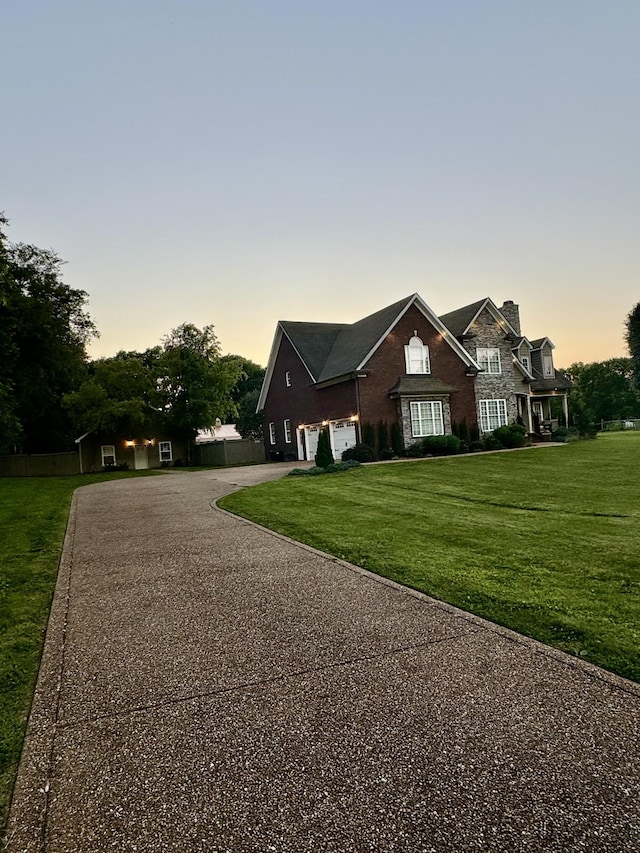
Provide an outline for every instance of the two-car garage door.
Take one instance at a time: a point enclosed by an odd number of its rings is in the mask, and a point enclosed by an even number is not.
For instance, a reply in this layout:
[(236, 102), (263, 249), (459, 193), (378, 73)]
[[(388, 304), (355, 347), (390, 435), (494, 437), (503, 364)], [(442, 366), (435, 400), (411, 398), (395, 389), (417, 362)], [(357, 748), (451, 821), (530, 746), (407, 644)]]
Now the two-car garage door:
[[(336, 461), (340, 460), (344, 450), (355, 445), (357, 440), (356, 435), (356, 424), (348, 420), (343, 421), (335, 421), (329, 423), (329, 432), (333, 454)], [(321, 424), (305, 427), (306, 451), (306, 459), (312, 461), (316, 455), (319, 433), (322, 425)]]

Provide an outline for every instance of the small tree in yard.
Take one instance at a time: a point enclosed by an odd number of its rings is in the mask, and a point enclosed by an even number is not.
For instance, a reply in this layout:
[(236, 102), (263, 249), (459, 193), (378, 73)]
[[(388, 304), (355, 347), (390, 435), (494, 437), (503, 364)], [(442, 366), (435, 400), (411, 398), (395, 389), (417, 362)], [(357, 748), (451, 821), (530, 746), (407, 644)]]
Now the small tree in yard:
[(328, 432), (326, 430), (322, 429), (319, 434), (317, 449), (315, 457), (315, 465), (320, 468), (325, 468), (334, 463), (334, 459), (332, 454)]

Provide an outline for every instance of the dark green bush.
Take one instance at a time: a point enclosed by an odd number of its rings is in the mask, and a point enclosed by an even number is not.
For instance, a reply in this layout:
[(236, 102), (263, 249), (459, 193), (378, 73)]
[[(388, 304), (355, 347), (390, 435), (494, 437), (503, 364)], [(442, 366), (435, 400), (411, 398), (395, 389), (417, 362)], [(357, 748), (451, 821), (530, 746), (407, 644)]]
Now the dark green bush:
[(493, 431), (492, 435), (500, 444), (504, 448), (513, 448), (522, 447), (525, 442), (525, 431), (524, 427), (518, 424), (514, 424), (507, 426), (502, 426)]
[(421, 443), (423, 455), (432, 455), (436, 456), (449, 455), (453, 455), (460, 452), (461, 442), (460, 438), (454, 435), (442, 435), (440, 436), (429, 436), (424, 438)]
[(342, 455), (342, 461), (355, 461), (359, 463), (366, 463), (375, 461), (375, 454), (373, 448), (369, 445), (365, 443), (360, 443), (344, 451)]
[(489, 433), (483, 437), (481, 441), (483, 450), (486, 451), (503, 449), (504, 446), (499, 439), (494, 433)]
[(316, 466), (310, 468), (304, 469), (297, 468), (290, 471), (288, 476), (316, 476), (326, 474), (336, 473), (360, 467), (360, 463), (354, 460), (349, 460), (337, 463), (333, 463), (324, 468)]
[(318, 468), (327, 468), (328, 465), (334, 464), (334, 460), (331, 449), (329, 436), (327, 430), (322, 429), (319, 434), (317, 449), (315, 457), (315, 463)]
[(421, 457), (424, 455), (422, 447), (422, 442), (415, 442), (407, 447), (405, 450), (405, 455), (410, 458), (416, 458)]
[(402, 433), (400, 425), (396, 420), (391, 424), (390, 433), (390, 439), (391, 447), (396, 455), (398, 456), (402, 455), (404, 447)]

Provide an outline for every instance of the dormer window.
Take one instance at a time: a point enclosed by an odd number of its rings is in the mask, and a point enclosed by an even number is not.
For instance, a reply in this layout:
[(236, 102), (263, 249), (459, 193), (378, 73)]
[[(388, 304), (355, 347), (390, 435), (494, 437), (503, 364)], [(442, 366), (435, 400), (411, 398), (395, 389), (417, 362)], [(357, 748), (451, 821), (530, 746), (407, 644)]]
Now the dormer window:
[(285, 381), (286, 387), (291, 387), (291, 376), (290, 371), (286, 371), (285, 376)]
[(526, 356), (522, 356), (521, 359), (521, 363), (525, 369), (529, 370), (529, 358)]
[(477, 348), (477, 361), (482, 371), (489, 374), (501, 374), (500, 352), (498, 348)]
[(554, 378), (554, 371), (552, 355), (548, 354), (543, 354), (543, 372), (545, 377), (550, 378)]
[(430, 366), (429, 351), (428, 347), (424, 345), (422, 339), (415, 334), (409, 341), (408, 345), (405, 346), (405, 352), (406, 374), (426, 374), (430, 373)]

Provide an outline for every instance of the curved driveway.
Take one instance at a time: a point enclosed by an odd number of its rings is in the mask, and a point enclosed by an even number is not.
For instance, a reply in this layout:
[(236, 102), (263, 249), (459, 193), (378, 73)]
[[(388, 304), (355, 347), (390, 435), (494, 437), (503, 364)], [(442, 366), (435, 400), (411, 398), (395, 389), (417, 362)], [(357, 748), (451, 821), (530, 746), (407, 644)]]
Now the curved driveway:
[(282, 475), (290, 465), (273, 465), (124, 480), (82, 488), (75, 496), (10, 822), (9, 851), (101, 853), (112, 851), (222, 853), (226, 851), (453, 851), (622, 853), (639, 849), (639, 687), (214, 509), (213, 501), (238, 486)]

